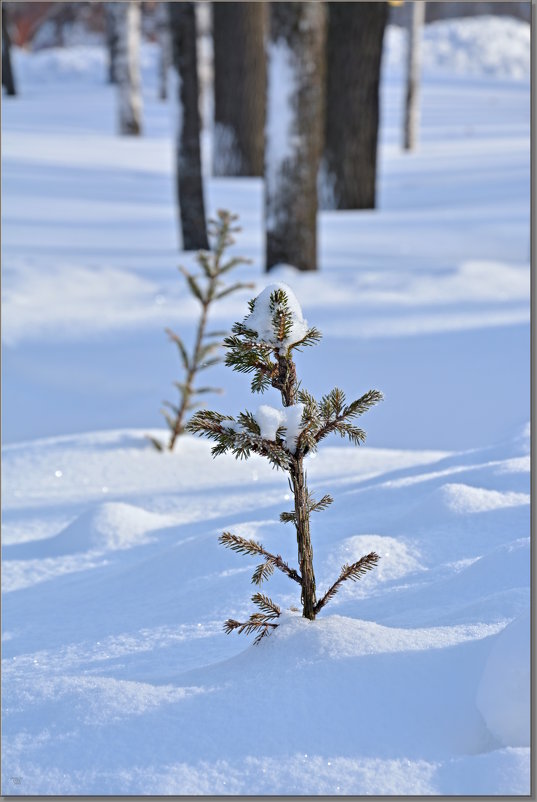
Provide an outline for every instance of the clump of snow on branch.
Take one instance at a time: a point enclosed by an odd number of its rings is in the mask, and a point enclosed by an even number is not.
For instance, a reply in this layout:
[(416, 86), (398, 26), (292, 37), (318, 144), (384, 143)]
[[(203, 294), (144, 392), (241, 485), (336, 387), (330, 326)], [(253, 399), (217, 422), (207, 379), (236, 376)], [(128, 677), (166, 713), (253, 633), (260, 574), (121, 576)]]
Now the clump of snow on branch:
[(282, 410), (277, 409), (268, 405), (261, 405), (257, 410), (254, 416), (257, 423), (260, 429), (260, 437), (273, 441), (275, 440), (278, 428), (283, 425), (285, 419)]
[[(244, 325), (257, 333), (259, 341), (270, 345), (287, 347), (302, 340), (308, 332), (308, 325), (303, 316), (301, 306), (291, 288), (282, 281), (268, 286), (256, 297), (253, 311), (245, 318)], [(283, 290), (287, 297), (287, 309), (290, 313), (292, 318), (290, 330), (285, 339), (278, 341), (275, 336), (273, 322), (274, 309), (271, 309), (271, 295), (277, 290)]]
[(297, 438), (302, 430), (302, 421), (304, 409), (304, 403), (297, 403), (297, 404), (278, 409), (269, 405), (260, 405), (254, 415), (254, 417), (260, 429), (260, 435), (264, 439), (275, 441), (278, 429), (282, 427), (287, 431), (284, 440), (286, 449), (294, 454), (296, 451)]

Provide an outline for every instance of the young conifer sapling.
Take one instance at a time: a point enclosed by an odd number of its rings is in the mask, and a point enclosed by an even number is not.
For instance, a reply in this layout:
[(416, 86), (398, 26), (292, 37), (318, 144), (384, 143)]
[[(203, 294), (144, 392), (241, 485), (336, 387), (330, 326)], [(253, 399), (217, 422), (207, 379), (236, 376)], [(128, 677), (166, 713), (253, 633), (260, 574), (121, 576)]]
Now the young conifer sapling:
[[(343, 566), (336, 580), (321, 597), (317, 599), (310, 528), (310, 513), (326, 509), (334, 500), (327, 494), (317, 501), (308, 490), (303, 457), (316, 451), (320, 442), (331, 433), (336, 433), (357, 446), (365, 440), (365, 432), (356, 425), (356, 419), (383, 398), (378, 390), (370, 390), (348, 405), (342, 390), (335, 388), (318, 401), (301, 387), (297, 379), (294, 352), (318, 342), (322, 336), (317, 329), (308, 327), (296, 297), (286, 284), (269, 285), (249, 305), (249, 313), (242, 323), (234, 323), (232, 334), (223, 341), (227, 351), (225, 363), (236, 371), (252, 375), (251, 392), (263, 393), (270, 385), (281, 392), (282, 406), (278, 408), (262, 404), (255, 413), (244, 411), (235, 418), (207, 410), (199, 411), (190, 419), (187, 430), (215, 441), (212, 451), (213, 457), (228, 452), (241, 459), (250, 457), (252, 453), (265, 457), (273, 467), (287, 471), (295, 508), (280, 515), (282, 523), (292, 523), (296, 531), (298, 551), (298, 569), (291, 567), (280, 555), (268, 552), (259, 542), (226, 532), (219, 539), (223, 545), (237, 552), (253, 556), (261, 560), (254, 572), (252, 582), (258, 586), (278, 569), (300, 586), (303, 617), (313, 620), (346, 580), (356, 581), (377, 564), (379, 557), (373, 551), (352, 564)], [(255, 593), (251, 599), (260, 610), (243, 623), (230, 618), (224, 625), (226, 632), (256, 633), (256, 644), (275, 626), (281, 611), (277, 604), (262, 593)]]
[[(183, 381), (173, 383), (179, 392), (180, 399), (178, 404), (162, 402), (167, 409), (162, 410), (170, 431), (167, 449), (173, 450), (176, 440), (185, 430), (187, 413), (200, 404), (197, 397), (210, 392), (219, 393), (223, 391), (219, 388), (208, 386), (194, 386), (199, 373), (221, 361), (218, 353), (225, 331), (207, 331), (210, 308), (217, 301), (241, 289), (251, 288), (253, 284), (239, 282), (226, 286), (222, 278), (239, 264), (250, 264), (250, 260), (239, 257), (225, 258), (227, 250), (235, 241), (233, 235), (242, 229), (234, 224), (238, 216), (219, 209), (216, 220), (210, 220), (208, 227), (213, 250), (209, 251), (200, 250), (197, 254), (196, 259), (201, 269), (199, 275), (193, 275), (183, 267), (178, 268), (186, 279), (189, 290), (200, 305), (200, 312), (192, 352), (188, 352), (182, 338), (170, 329), (166, 329), (169, 338), (177, 346), (184, 373)], [(164, 450), (165, 445), (155, 438), (150, 437), (151, 442), (159, 450)]]

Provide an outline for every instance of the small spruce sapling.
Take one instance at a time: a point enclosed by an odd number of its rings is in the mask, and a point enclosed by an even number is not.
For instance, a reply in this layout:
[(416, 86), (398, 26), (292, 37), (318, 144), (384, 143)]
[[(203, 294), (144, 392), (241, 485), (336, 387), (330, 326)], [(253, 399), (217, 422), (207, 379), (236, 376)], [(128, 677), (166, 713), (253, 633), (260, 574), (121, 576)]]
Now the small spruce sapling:
[[(169, 338), (177, 346), (184, 371), (184, 381), (173, 383), (179, 392), (180, 400), (178, 406), (165, 401), (163, 406), (168, 407), (162, 411), (171, 433), (166, 448), (173, 450), (176, 440), (185, 430), (187, 412), (199, 405), (195, 397), (211, 392), (218, 393), (222, 392), (221, 388), (207, 386), (195, 387), (194, 383), (198, 373), (222, 361), (218, 353), (225, 331), (206, 332), (210, 307), (215, 302), (241, 289), (252, 288), (253, 284), (239, 282), (226, 286), (221, 278), (239, 264), (249, 264), (250, 260), (238, 257), (225, 259), (226, 250), (235, 242), (233, 234), (241, 230), (235, 223), (237, 216), (220, 209), (217, 213), (218, 220), (209, 220), (209, 235), (213, 243), (213, 251), (200, 250), (197, 254), (196, 259), (201, 269), (200, 275), (192, 275), (183, 267), (178, 268), (186, 279), (189, 290), (199, 303), (201, 308), (193, 349), (189, 355), (182, 339), (170, 329), (166, 329)], [(165, 445), (155, 438), (150, 437), (151, 442), (159, 450), (164, 450)]]
[[(246, 410), (235, 418), (207, 410), (197, 411), (186, 428), (190, 431), (215, 441), (212, 451), (213, 457), (230, 451), (238, 459), (248, 458), (253, 453), (266, 457), (272, 466), (287, 472), (294, 499), (294, 509), (280, 514), (282, 523), (292, 523), (296, 530), (298, 550), (298, 569), (291, 567), (280, 555), (268, 552), (259, 542), (224, 532), (219, 539), (223, 545), (239, 553), (254, 556), (261, 560), (254, 572), (252, 582), (258, 586), (278, 569), (300, 586), (303, 617), (313, 620), (346, 580), (356, 581), (377, 564), (379, 557), (373, 551), (352, 564), (343, 566), (337, 579), (321, 597), (317, 600), (310, 529), (310, 513), (327, 508), (334, 500), (327, 494), (317, 501), (308, 489), (303, 463), (305, 456), (316, 451), (320, 442), (333, 432), (357, 445), (365, 441), (365, 433), (354, 421), (383, 398), (378, 390), (371, 390), (348, 405), (342, 390), (335, 388), (319, 401), (299, 386), (293, 357), (294, 351), (317, 343), (322, 336), (317, 329), (308, 327), (296, 298), (288, 286), (280, 284), (270, 286), (248, 304), (250, 312), (242, 323), (235, 323), (229, 336), (223, 342), (228, 351), (224, 362), (236, 371), (252, 375), (251, 391), (261, 393), (271, 386), (281, 391), (282, 409), (261, 405), (255, 414)], [(277, 604), (262, 593), (255, 593), (251, 599), (259, 609), (245, 623), (230, 619), (224, 625), (225, 632), (256, 633), (255, 644), (274, 628), (281, 611)]]

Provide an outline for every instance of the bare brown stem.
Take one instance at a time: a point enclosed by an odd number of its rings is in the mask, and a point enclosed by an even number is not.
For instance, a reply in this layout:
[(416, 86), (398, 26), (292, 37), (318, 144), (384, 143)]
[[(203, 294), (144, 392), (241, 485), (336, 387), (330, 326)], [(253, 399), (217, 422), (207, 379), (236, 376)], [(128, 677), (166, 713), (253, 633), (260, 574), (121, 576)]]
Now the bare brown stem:
[[(200, 353), (207, 322), (209, 301), (205, 300), (202, 304), (202, 313), (198, 325), (192, 362), (187, 372), (185, 383), (185, 389), (182, 395), (182, 400), (175, 421), (174, 429), (171, 434), (168, 446), (169, 450), (173, 450), (176, 440), (184, 430), (183, 421), (192, 395), (194, 378), (199, 368)], [(211, 281), (209, 287), (209, 292), (207, 298), (211, 296), (210, 290), (216, 283), (216, 275)]]

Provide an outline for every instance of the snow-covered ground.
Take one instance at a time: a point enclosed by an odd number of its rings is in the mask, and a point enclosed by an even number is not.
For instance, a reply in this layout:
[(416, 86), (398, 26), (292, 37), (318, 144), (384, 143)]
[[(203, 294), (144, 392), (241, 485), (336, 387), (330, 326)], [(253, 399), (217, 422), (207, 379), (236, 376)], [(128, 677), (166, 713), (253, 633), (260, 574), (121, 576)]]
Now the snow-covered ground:
[[(224, 619), (249, 615), (252, 560), (219, 547), (217, 537), (225, 529), (256, 539), (294, 563), (295, 537), (277, 518), (290, 503), (286, 478), (256, 457), (245, 463), (224, 456), (212, 461), (208, 443), (184, 435), (173, 454), (154, 452), (144, 435), (160, 433), (159, 401), (172, 396), (180, 365), (162, 330), (164, 326), (191, 335), (197, 313), (175, 265), (192, 263), (192, 254), (178, 254), (173, 188), (172, 111), (156, 99), (155, 48), (144, 48), (144, 138), (129, 141), (116, 136), (115, 94), (105, 83), (105, 55), (95, 46), (14, 55), (22, 95), (2, 102), (3, 419), (3, 794), (528, 794), (529, 779), (529, 27), (522, 22), (482, 18), (427, 26), (421, 146), (412, 156), (400, 151), (402, 32), (389, 31), (382, 91), (379, 209), (371, 212), (329, 212), (320, 214), (320, 272), (303, 276), (285, 268), (269, 277), (292, 285), (309, 323), (323, 330), (322, 343), (298, 356), (303, 385), (318, 396), (339, 384), (351, 398), (377, 386), (386, 399), (363, 419), (369, 442), (359, 450), (330, 440), (306, 466), (312, 491), (334, 495), (335, 505), (312, 520), (318, 588), (328, 588), (342, 565), (374, 549), (381, 557), (378, 568), (341, 591), (313, 624), (288, 609), (299, 601), (287, 578), (274, 575), (263, 589), (286, 610), (280, 627), (257, 647), (221, 631)], [(240, 214), (243, 230), (235, 248), (254, 263), (237, 272), (263, 289), (262, 182), (221, 178), (206, 180), (208, 210), (224, 207)], [(278, 403), (275, 392), (250, 399), (248, 379), (219, 365), (210, 379), (226, 391), (207, 403), (226, 414)], [(215, 320), (219, 328), (245, 316), (247, 292), (222, 301)], [(204, 133), (205, 162), (210, 162), (210, 130)]]

